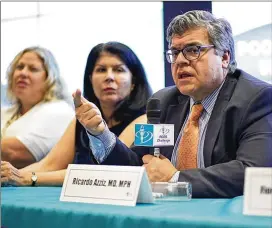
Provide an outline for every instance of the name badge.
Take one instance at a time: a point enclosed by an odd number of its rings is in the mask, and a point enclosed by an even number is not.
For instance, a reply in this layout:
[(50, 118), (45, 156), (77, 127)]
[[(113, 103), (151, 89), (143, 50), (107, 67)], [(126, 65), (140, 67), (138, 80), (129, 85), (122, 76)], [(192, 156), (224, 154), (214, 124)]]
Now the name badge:
[(249, 167), (251, 168), (246, 168), (245, 175), (244, 201), (243, 213), (247, 215), (272, 216), (272, 168), (259, 168)]
[(84, 165), (70, 164), (67, 170), (60, 197), (60, 201), (75, 202), (118, 205), (131, 206), (135, 206), (136, 202), (141, 203), (152, 203), (153, 199), (151, 187), (144, 167), (126, 166), (115, 166), (93, 165)]
[(174, 144), (174, 125), (172, 124), (135, 124), (135, 136), (134, 145), (137, 146), (145, 146), (149, 147), (162, 146), (173, 146)]

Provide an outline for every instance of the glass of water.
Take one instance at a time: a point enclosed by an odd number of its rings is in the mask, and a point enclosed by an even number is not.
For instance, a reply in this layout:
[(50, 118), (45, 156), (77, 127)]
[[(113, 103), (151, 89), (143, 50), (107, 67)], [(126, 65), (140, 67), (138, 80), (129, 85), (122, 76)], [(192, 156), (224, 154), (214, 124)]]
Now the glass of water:
[(166, 182), (153, 182), (151, 183), (153, 198), (157, 201), (187, 201), (191, 200), (192, 196), (192, 188), (191, 183), (187, 182), (178, 182), (174, 183)]

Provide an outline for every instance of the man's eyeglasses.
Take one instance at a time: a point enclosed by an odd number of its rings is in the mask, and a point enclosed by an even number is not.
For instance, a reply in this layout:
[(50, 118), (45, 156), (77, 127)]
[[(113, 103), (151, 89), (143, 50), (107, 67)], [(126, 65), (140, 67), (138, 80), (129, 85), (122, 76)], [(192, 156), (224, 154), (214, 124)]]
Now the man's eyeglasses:
[(198, 59), (200, 56), (201, 51), (204, 49), (206, 49), (214, 47), (214, 45), (194, 45), (192, 46), (188, 46), (180, 50), (176, 49), (170, 49), (167, 51), (166, 52), (166, 57), (169, 63), (175, 63), (181, 51), (183, 55), (189, 61)]

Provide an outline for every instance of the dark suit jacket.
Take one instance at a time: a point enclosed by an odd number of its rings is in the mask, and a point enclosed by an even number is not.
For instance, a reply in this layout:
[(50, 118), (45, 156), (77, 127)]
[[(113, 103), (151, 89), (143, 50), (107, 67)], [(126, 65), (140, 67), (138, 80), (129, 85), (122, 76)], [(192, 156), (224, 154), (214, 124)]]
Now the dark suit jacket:
[[(179, 181), (192, 182), (193, 197), (234, 197), (243, 194), (244, 176), (246, 167), (272, 167), (272, 85), (259, 80), (240, 70), (236, 70), (234, 74), (227, 75), (226, 81), (222, 87), (217, 99), (208, 124), (204, 144), (204, 162), (206, 168), (185, 170), (180, 172)], [(189, 97), (181, 94), (175, 86), (163, 89), (154, 94), (153, 97), (159, 98), (161, 102), (161, 123), (169, 123), (175, 125), (175, 142), (189, 109)], [(107, 158), (104, 163), (118, 165), (142, 165), (142, 156), (150, 152), (145, 148), (134, 148), (131, 151), (118, 140), (112, 152)], [(161, 148), (161, 153), (168, 158), (171, 159), (173, 147)]]

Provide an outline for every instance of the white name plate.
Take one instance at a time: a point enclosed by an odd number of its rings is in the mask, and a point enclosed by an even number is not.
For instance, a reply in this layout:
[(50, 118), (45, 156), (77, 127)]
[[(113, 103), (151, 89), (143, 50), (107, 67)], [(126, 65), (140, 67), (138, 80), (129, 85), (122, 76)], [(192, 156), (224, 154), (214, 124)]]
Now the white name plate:
[(245, 175), (244, 199), (244, 204), (243, 213), (247, 215), (271, 216), (272, 216), (272, 168), (259, 168), (249, 167), (251, 168), (246, 168)]
[(70, 164), (67, 170), (60, 197), (60, 201), (75, 202), (118, 205), (131, 206), (135, 206), (136, 202), (141, 203), (152, 203), (153, 201), (151, 186), (150, 184), (144, 167), (126, 166), (115, 166), (93, 165), (82, 165)]

